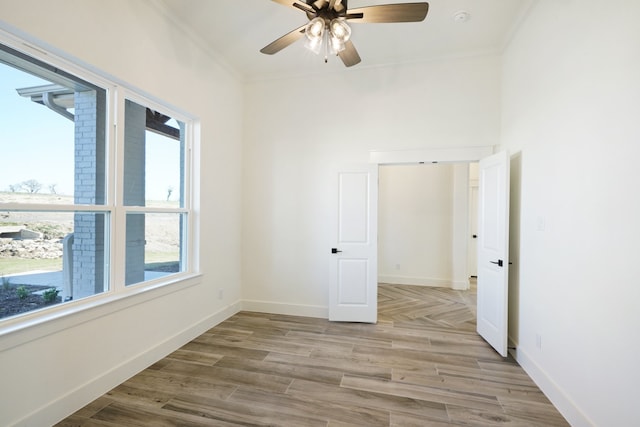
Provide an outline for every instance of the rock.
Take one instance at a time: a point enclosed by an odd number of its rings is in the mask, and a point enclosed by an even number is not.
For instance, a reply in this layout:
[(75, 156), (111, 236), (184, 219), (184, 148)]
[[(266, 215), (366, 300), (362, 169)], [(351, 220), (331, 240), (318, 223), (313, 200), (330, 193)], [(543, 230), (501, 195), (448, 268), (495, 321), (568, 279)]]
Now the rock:
[(62, 242), (58, 239), (47, 240), (42, 238), (30, 240), (22, 240), (0, 239), (0, 257), (4, 258), (15, 257), (26, 259), (54, 259), (61, 258), (63, 253)]

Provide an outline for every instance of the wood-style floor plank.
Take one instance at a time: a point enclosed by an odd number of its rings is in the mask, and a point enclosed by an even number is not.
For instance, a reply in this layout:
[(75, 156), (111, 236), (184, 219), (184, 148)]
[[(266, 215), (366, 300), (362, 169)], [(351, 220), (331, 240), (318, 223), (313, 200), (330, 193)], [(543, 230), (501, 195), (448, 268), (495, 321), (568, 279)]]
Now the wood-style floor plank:
[[(426, 420), (447, 420), (446, 406), (441, 403), (409, 397), (368, 390), (360, 390), (339, 386), (322, 385), (305, 381), (295, 380), (288, 392), (290, 394), (297, 397), (303, 397), (314, 402), (331, 403), (342, 403), (353, 408), (366, 409), (379, 409), (394, 413), (401, 413), (421, 416)], [(326, 414), (330, 420), (332, 414)]]
[(230, 401), (243, 401), (249, 404), (275, 410), (283, 413), (309, 416), (315, 414), (320, 419), (327, 420), (326, 414), (331, 414), (331, 420), (337, 423), (351, 425), (364, 423), (371, 426), (389, 426), (389, 412), (378, 408), (361, 407), (355, 408), (350, 405), (339, 402), (328, 402), (307, 398), (303, 395), (296, 395), (289, 393), (283, 395), (256, 391), (245, 388), (241, 388), (231, 396)]
[(567, 426), (566, 421), (513, 359), (501, 357), (475, 333), (475, 289), (468, 291), (381, 284), (379, 288), (379, 320), (377, 324), (334, 323), (321, 319), (247, 312), (238, 313), (112, 390), (59, 423), (58, 427), (170, 426), (317, 426), (328, 427), (359, 426)]

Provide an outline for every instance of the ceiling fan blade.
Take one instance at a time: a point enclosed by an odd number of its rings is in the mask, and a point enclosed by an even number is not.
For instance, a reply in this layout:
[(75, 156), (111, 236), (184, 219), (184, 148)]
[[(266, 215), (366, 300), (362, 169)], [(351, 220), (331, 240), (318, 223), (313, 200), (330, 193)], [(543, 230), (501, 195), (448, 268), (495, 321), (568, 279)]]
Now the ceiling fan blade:
[(427, 14), (429, 6), (428, 2), (421, 2), (417, 3), (408, 3), (381, 5), (358, 8), (348, 10), (347, 19), (355, 23), (386, 23), (409, 22), (419, 22), (424, 20)]
[(350, 40), (345, 43), (345, 49), (338, 54), (341, 59), (346, 67), (350, 67), (357, 64), (361, 62), (361, 59), (353, 43)]
[(279, 38), (263, 48), (259, 51), (262, 53), (271, 55), (276, 53), (298, 40), (304, 36), (306, 24), (298, 28)]

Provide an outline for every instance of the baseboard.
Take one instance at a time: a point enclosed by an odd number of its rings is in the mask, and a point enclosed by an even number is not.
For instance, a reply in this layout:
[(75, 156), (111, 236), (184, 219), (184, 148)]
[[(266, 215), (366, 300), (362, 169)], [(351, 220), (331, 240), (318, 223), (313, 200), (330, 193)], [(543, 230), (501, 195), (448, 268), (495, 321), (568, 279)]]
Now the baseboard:
[(453, 281), (450, 287), (454, 290), (467, 290), (470, 288), (470, 284), (469, 279), (465, 279), (467, 280), (457, 281)]
[(455, 289), (468, 289), (468, 279), (465, 286), (462, 282), (455, 282), (449, 279), (430, 278), (420, 277), (396, 276), (390, 276), (378, 275), (378, 282), (381, 283), (407, 285), (434, 287), (439, 287)]
[(571, 426), (578, 427), (594, 427), (595, 425), (553, 380), (526, 352), (516, 345), (510, 339), (510, 353), (514, 358), (558, 410), (565, 418)]
[[(239, 301), (227, 306), (142, 353), (124, 362), (85, 384), (58, 398), (28, 415), (17, 422), (14, 426), (36, 426), (53, 425), (68, 416), (76, 410), (80, 409), (121, 383), (146, 368), (213, 327), (240, 311), (241, 304)], [(68, 408), (75, 408), (71, 412)]]
[(288, 304), (268, 301), (246, 300), (242, 300), (242, 311), (252, 311), (256, 312), (309, 317), (328, 319), (328, 307), (296, 304)]

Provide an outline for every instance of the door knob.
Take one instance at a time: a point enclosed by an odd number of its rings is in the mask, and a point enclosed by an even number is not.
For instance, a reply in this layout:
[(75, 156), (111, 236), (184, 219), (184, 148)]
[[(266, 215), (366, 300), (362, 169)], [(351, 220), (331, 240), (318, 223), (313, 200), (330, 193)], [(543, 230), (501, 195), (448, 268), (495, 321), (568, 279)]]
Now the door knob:
[(503, 260), (499, 259), (498, 261), (490, 261), (490, 263), (498, 265), (499, 267), (503, 267)]
[(332, 254), (334, 254), (342, 252), (343, 251), (336, 249), (338, 248), (332, 248), (331, 251)]

